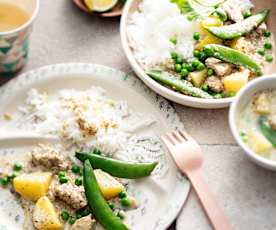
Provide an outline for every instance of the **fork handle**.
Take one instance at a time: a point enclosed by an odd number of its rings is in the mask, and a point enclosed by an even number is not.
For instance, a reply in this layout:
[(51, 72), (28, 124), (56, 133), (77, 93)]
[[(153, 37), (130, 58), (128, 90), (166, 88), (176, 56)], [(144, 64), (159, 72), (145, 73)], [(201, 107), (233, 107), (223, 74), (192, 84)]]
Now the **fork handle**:
[(229, 222), (224, 214), (224, 212), (217, 201), (216, 200), (214, 195), (210, 190), (200, 170), (188, 172), (187, 174), (198, 196), (207, 215), (214, 229), (219, 230), (228, 230), (232, 229)]

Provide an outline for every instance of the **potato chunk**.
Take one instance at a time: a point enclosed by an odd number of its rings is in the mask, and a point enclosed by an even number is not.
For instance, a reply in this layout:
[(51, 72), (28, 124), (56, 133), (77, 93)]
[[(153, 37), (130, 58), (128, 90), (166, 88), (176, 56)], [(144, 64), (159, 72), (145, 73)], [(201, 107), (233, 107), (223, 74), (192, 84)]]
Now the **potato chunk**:
[(203, 84), (207, 77), (207, 70), (205, 69), (201, 71), (198, 71), (189, 73), (189, 77), (191, 80), (194, 86), (199, 87)]
[(41, 230), (56, 230), (63, 229), (63, 225), (59, 218), (58, 214), (55, 209), (48, 197), (44, 196), (39, 199), (36, 204), (34, 209), (33, 216), (33, 222), (36, 229)]
[(36, 201), (47, 193), (49, 186), (51, 182), (52, 174), (48, 172), (35, 172), (37, 173), (23, 174), (22, 174), (18, 176), (13, 180), (13, 184), (15, 191), (21, 195), (23, 197), (27, 199), (35, 202)]
[(273, 147), (271, 143), (259, 132), (254, 130), (251, 130), (248, 134), (248, 141), (247, 143), (248, 145), (255, 153), (260, 154), (268, 153)]
[(124, 187), (124, 186), (113, 177), (107, 173), (99, 169), (95, 170), (94, 171), (95, 175), (101, 191), (105, 199), (110, 199), (116, 197), (119, 193), (123, 191)]
[(265, 115), (269, 114), (271, 109), (270, 102), (268, 94), (264, 93), (262, 93), (255, 97), (254, 96), (253, 104), (254, 108), (254, 112), (255, 112), (261, 115)]
[(227, 92), (237, 92), (244, 86), (248, 83), (249, 75), (250, 74), (249, 70), (245, 69), (246, 70), (242, 70), (244, 71), (234, 73), (225, 77), (223, 83), (224, 83), (224, 87)]

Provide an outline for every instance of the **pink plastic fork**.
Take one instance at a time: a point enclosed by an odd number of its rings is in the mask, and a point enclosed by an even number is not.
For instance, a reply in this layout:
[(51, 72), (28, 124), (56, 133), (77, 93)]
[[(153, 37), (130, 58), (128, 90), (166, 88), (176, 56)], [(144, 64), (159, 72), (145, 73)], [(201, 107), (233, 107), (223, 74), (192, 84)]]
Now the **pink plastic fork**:
[(185, 132), (179, 130), (165, 135), (161, 137), (175, 161), (180, 170), (189, 178), (195, 190), (198, 195), (206, 213), (211, 223), (216, 230), (228, 230), (232, 229), (223, 211), (216, 200), (213, 194), (209, 189), (202, 175), (201, 170), (203, 159), (201, 148), (197, 142)]

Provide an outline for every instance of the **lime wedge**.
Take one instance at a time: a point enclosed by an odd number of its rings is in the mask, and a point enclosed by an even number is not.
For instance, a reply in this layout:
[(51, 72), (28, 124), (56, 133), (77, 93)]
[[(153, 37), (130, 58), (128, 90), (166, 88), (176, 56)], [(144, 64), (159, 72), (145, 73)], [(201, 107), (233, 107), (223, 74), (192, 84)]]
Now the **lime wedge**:
[(107, 11), (111, 9), (117, 4), (118, 0), (84, 0), (84, 1), (86, 5), (89, 9), (89, 10), (97, 12), (103, 12)]

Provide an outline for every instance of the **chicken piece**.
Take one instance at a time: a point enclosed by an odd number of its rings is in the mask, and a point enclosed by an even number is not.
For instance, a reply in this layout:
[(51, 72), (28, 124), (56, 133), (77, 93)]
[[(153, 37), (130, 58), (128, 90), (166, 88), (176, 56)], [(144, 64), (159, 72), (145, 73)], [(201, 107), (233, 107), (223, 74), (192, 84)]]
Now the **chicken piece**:
[(246, 54), (254, 54), (256, 52), (256, 48), (252, 42), (250, 38), (241, 37), (239, 38), (234, 40), (231, 44), (231, 48), (235, 49)]
[(70, 165), (66, 159), (66, 157), (59, 152), (59, 151), (48, 145), (40, 145), (39, 147), (34, 149), (31, 153), (32, 161), (33, 165), (38, 166), (42, 166), (48, 169), (53, 169), (54, 171), (61, 170), (65, 170), (69, 168), (71, 166)]
[(57, 175), (53, 180), (53, 181), (50, 186), (49, 191), (49, 195), (51, 198), (53, 197), (60, 200), (64, 202), (71, 207), (76, 210), (80, 209), (86, 206), (87, 205), (87, 201), (85, 195), (84, 187), (82, 186), (78, 186), (74, 184), (74, 179), (67, 175), (65, 176), (70, 180), (66, 183), (62, 184), (59, 181)]
[(215, 76), (211, 76), (210, 78), (209, 76), (205, 82), (205, 84), (207, 84), (209, 88), (210, 89), (215, 92), (218, 93), (224, 91), (224, 87), (223, 83), (219, 78)]
[(92, 218), (91, 213), (90, 215), (83, 217), (79, 219), (72, 225), (71, 230), (91, 230), (94, 224), (95, 224), (95, 220), (93, 219)]
[(275, 130), (276, 130), (276, 114), (272, 114), (274, 115), (270, 116), (269, 121), (269, 123), (272, 129)]
[(261, 115), (266, 115), (270, 113), (271, 111), (270, 101), (268, 95), (266, 93), (262, 93), (255, 97), (254, 96), (253, 105), (254, 112), (255, 112)]
[(214, 58), (211, 57), (206, 59), (205, 63), (207, 67), (213, 69), (215, 71), (216, 75), (221, 77), (227, 75), (228, 75), (232, 72), (233, 66), (231, 64), (227, 63), (224, 62), (218, 59)]
[(243, 20), (244, 19), (241, 6), (237, 0), (227, 0), (222, 6), (222, 8), (227, 14), (230, 19), (235, 22), (239, 22)]

